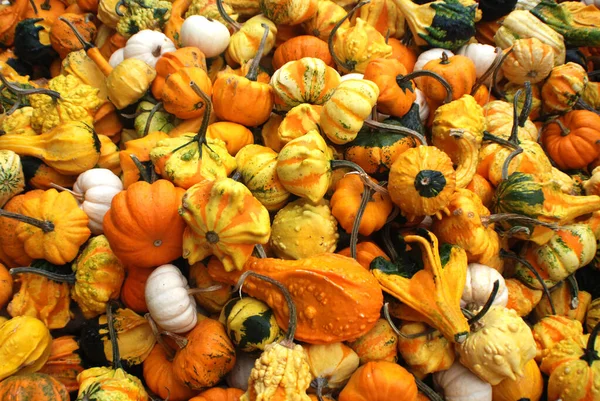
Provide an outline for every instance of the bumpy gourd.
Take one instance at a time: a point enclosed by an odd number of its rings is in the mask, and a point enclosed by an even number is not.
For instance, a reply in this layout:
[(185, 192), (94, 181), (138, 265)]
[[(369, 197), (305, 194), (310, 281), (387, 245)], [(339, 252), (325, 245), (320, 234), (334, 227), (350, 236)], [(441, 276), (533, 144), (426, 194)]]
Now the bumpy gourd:
[(0, 207), (2, 207), (9, 199), (23, 191), (25, 186), (25, 178), (23, 174), (23, 170), (20, 158), (16, 153), (10, 150), (0, 150)]

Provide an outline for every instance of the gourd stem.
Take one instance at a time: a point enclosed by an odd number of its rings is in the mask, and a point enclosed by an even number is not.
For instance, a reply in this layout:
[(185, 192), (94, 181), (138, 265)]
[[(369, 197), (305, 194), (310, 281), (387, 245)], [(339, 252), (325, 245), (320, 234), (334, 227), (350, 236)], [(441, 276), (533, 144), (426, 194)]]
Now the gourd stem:
[(421, 380), (415, 376), (415, 381), (419, 391), (424, 394), (432, 401), (444, 401), (442, 397), (425, 383)]
[(154, 169), (155, 168), (151, 168), (150, 173), (149, 175), (147, 169), (144, 165), (137, 157), (135, 154), (131, 154), (130, 157), (139, 171), (142, 180), (151, 184), (155, 182), (157, 178), (157, 175)]
[[(360, 203), (354, 220), (351, 232), (350, 243), (350, 254), (353, 259), (357, 259), (357, 246), (359, 230), (362, 219), (368, 203), (371, 198), (372, 194), (372, 189), (368, 185), (364, 185)], [(364, 181), (369, 179), (367, 178), (360, 177)]]
[(112, 368), (115, 370), (122, 369), (116, 331), (114, 326), (113, 307), (118, 306), (117, 302), (113, 300), (109, 300), (106, 305), (106, 311), (108, 327), (110, 340), (112, 347)]
[(4, 217), (13, 219), (32, 225), (41, 229), (44, 233), (48, 233), (54, 231), (55, 227), (53, 223), (49, 221), (45, 221), (41, 220), (31, 217), (15, 213), (10, 212), (0, 208), (0, 217)]
[(175, 350), (170, 346), (166, 342), (162, 337), (163, 332), (159, 331), (158, 327), (156, 323), (150, 314), (151, 313), (145, 313), (144, 318), (148, 321), (154, 336), (159, 344), (165, 352), (169, 361), (172, 361), (175, 355)]
[(514, 149), (518, 148), (519, 147), (507, 140), (492, 134), (487, 131), (484, 131), (483, 138), (483, 140), (488, 141), (494, 142), (509, 148)]
[(503, 56), (499, 63), (498, 67), (494, 70), (492, 81), (492, 87), (497, 96), (505, 100), (506, 96), (506, 95), (504, 91), (499, 90), (497, 79), (498, 73), (501, 69), (501, 67), (505, 61), (508, 56), (512, 53), (513, 49), (512, 46)]
[(431, 327), (421, 332), (409, 334), (402, 333), (392, 320), (389, 311), (389, 303), (386, 302), (383, 307), (384, 316), (390, 326), (397, 336), (402, 337), (402, 338), (411, 340), (430, 335), (437, 331), (436, 329)]
[(503, 258), (508, 258), (516, 261), (520, 263), (533, 274), (540, 283), (547, 298), (550, 305), (551, 311), (553, 315), (556, 315), (556, 310), (549, 290), (545, 282), (538, 271), (526, 260), (517, 255), (512, 252), (505, 251), (504, 249), (501, 249), (499, 255)]
[(297, 311), (296, 306), (288, 289), (280, 282), (272, 278), (265, 275), (259, 274), (253, 271), (245, 271), (240, 277), (233, 291), (241, 291), (243, 285), (247, 278), (251, 276), (276, 286), (282, 293), (287, 303), (289, 314), (289, 320), (287, 332), (285, 338), (281, 343), (284, 347), (293, 348), (294, 346), (293, 342), (296, 330), (297, 322)]
[(257, 253), (259, 258), (263, 259), (267, 258), (267, 255), (264, 248), (261, 244), (256, 244), (255, 247), (256, 253)]
[(443, 50), (441, 57), (440, 65), (441, 64), (445, 65), (449, 64), (449, 58), (446, 52), (444, 51)]
[(200, 294), (203, 293), (212, 292), (220, 290), (224, 288), (222, 284), (216, 284), (218, 285), (214, 285), (204, 288), (196, 288), (188, 289), (187, 292), (188, 295)]
[(484, 317), (491, 307), (497, 295), (499, 288), (499, 280), (494, 280), (493, 288), (489, 297), (485, 304), (479, 312), (475, 316), (468, 318), (468, 322), (470, 326), (478, 322), (482, 318)]
[(600, 115), (600, 113), (599, 111), (595, 109), (580, 98), (580, 99), (577, 100), (576, 105), (577, 106), (584, 110), (592, 112), (598, 115)]
[(119, 17), (123, 17), (124, 15), (124, 13), (120, 11), (120, 7), (123, 6), (124, 6), (124, 0), (119, 0), (115, 5), (115, 14), (119, 16)]
[(189, 83), (191, 87), (197, 95), (201, 97), (205, 103), (204, 107), (205, 107), (204, 113), (200, 128), (197, 134), (194, 139), (198, 142), (198, 144), (200, 159), (202, 156), (202, 145), (205, 145), (210, 151), (214, 152), (210, 147), (207, 142), (206, 138), (206, 134), (209, 124), (212, 108), (212, 103), (210, 98), (193, 80)]
[(389, 255), (391, 261), (395, 263), (398, 260), (399, 256), (392, 243), (390, 234), (391, 226), (388, 222), (383, 228), (382, 237), (383, 245), (387, 254)]
[(183, 347), (187, 346), (188, 342), (187, 338), (184, 337), (174, 333), (167, 331), (162, 331), (161, 334), (166, 336), (172, 338), (180, 349), (185, 348)]
[(520, 154), (523, 153), (523, 149), (519, 147), (511, 152), (507, 157), (504, 162), (502, 168), (501, 175), (501, 179), (504, 181), (508, 179), (509, 173), (508, 175), (509, 166), (513, 159)]
[(519, 121), (518, 104), (518, 100), (523, 91), (524, 90), (520, 89), (515, 93), (513, 100), (513, 123), (511, 129), (511, 134), (508, 140), (510, 142), (517, 146), (519, 145), (518, 135)]
[(400, 133), (405, 134), (413, 138), (418, 140), (423, 146), (427, 146), (427, 141), (425, 136), (416, 131), (406, 127), (395, 125), (383, 123), (377, 121), (369, 120), (365, 120), (364, 123), (367, 127), (383, 129)]
[(316, 389), (316, 393), (318, 401), (324, 401), (323, 396), (323, 388), (327, 385), (328, 381), (326, 378), (322, 377), (318, 377), (311, 381), (310, 386), (311, 387)]
[(579, 288), (578, 283), (573, 273), (566, 278), (567, 283), (569, 284), (569, 288), (571, 295), (571, 299), (570, 308), (573, 310), (577, 309), (579, 305)]
[(474, 85), (470, 93), (471, 96), (474, 96), (478, 90), (480, 86), (482, 86), (489, 77), (500, 67), (500, 63), (502, 59), (503, 55), (502, 49), (496, 46), (496, 56), (494, 60), (488, 69), (476, 80)]
[(47, 95), (54, 99), (61, 99), (61, 96), (59, 92), (53, 90), (42, 88), (27, 89), (21, 88), (19, 86), (12, 83), (7, 80), (1, 72), (0, 75), (0, 80), (5, 88), (19, 98), (7, 114), (8, 115), (12, 114), (16, 109), (20, 106), (22, 97), (36, 94)]
[(30, 267), (19, 267), (15, 268), (11, 268), (8, 272), (12, 275), (29, 273), (39, 275), (54, 281), (62, 283), (66, 283), (72, 285), (76, 283), (75, 273), (66, 275), (47, 271), (43, 269)]
[[(533, 103), (533, 99), (531, 85), (530, 81), (526, 81), (524, 84), (525, 98), (524, 103), (518, 118), (518, 127), (523, 128), (528, 119), (532, 109)], [(513, 104), (515, 108), (518, 103), (518, 97), (516, 93), (514, 100), (513, 98)], [(518, 133), (518, 129), (515, 135), (516, 137)]]
[(333, 169), (346, 167), (358, 172), (360, 174), (368, 175), (367, 174), (360, 166), (353, 162), (345, 160), (339, 160), (335, 159), (337, 160), (331, 160), (330, 163), (331, 168)]
[(486, 227), (490, 225), (498, 222), (510, 220), (519, 222), (528, 223), (534, 225), (542, 226), (554, 230), (558, 230), (559, 227), (553, 223), (549, 223), (545, 222), (522, 215), (514, 213), (498, 213), (492, 215), (480, 217), (482, 224)]
[(405, 82), (422, 76), (426, 76), (432, 78), (436, 80), (443, 86), (446, 91), (446, 97), (442, 103), (445, 104), (451, 102), (453, 97), (453, 93), (452, 88), (448, 81), (440, 75), (432, 71), (424, 70), (418, 70), (403, 76), (399, 74), (396, 78), (396, 83), (401, 87)]
[(394, 221), (396, 217), (400, 214), (400, 209), (394, 204), (392, 211), (386, 220), (386, 224), (391, 222)]
[(256, 54), (252, 61), (248, 72), (246, 78), (251, 81), (256, 81), (258, 76), (259, 70), (259, 64), (264, 52), (265, 44), (266, 46), (266, 41), (270, 32), (269, 27), (265, 23), (261, 23), (261, 27), (265, 30), (262, 37)]
[(58, 19), (65, 23), (71, 29), (78, 40), (83, 47), (83, 48), (86, 52), (92, 48), (96, 47), (95, 46), (89, 42), (86, 41), (76, 27), (67, 19), (61, 16)]
[(84, 195), (82, 194), (69, 189), (61, 186), (54, 183), (50, 183), (49, 186), (56, 189), (60, 191), (64, 191), (69, 193), (75, 197), (78, 202), (83, 202), (84, 200)]
[(354, 14), (356, 10), (365, 5), (371, 2), (369, 0), (362, 0), (353, 8), (341, 19), (336, 23), (330, 33), (328, 39), (328, 43), (329, 51), (333, 59), (336, 64), (351, 72), (353, 71), (356, 65), (356, 61), (344, 61), (339, 58), (335, 51), (334, 44), (334, 39), (336, 35), (338, 30), (344, 22)]
[(45, 11), (49, 11), (51, 8), (50, 4), (50, 0), (45, 0), (40, 6), (41, 9)]
[(143, 135), (144, 137), (148, 135), (152, 120), (155, 114), (158, 110), (162, 108), (163, 104), (162, 102), (159, 102), (154, 105), (150, 111), (144, 127)]
[(596, 339), (600, 330), (600, 322), (594, 326), (592, 331), (589, 336), (587, 344), (583, 354), (579, 359), (586, 361), (591, 368), (593, 362), (600, 360), (600, 358), (595, 348)]
[(224, 0), (217, 0), (216, 2), (218, 10), (218, 11), (221, 16), (225, 21), (227, 23), (233, 27), (236, 32), (240, 30), (242, 27), (242, 25), (229, 16), (226, 11), (224, 7), (222, 1)]
[(29, 2), (31, 5), (36, 16), (37, 14), (38, 16), (38, 11), (37, 6), (34, 1), (35, 0), (29, 0)]
[(232, 175), (230, 178), (235, 181), (239, 182), (242, 177), (242, 174), (240, 170), (236, 170)]
[(546, 125), (554, 123), (558, 125), (561, 131), (561, 136), (565, 136), (569, 135), (571, 131), (563, 124), (561, 120), (557, 117), (550, 120), (546, 123)]

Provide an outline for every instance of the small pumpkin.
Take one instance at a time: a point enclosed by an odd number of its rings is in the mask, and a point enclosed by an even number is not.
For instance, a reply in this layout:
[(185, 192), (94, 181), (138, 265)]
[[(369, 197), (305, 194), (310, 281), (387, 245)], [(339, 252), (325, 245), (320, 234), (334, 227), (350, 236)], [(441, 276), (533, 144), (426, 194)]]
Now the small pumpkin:
[(182, 68), (196, 67), (204, 69), (206, 72), (206, 59), (204, 54), (198, 48), (190, 46), (191, 47), (184, 47), (162, 54), (156, 63), (155, 67), (157, 75), (152, 84), (152, 94), (157, 100), (161, 100), (163, 88), (167, 77)]
[(53, 377), (64, 385), (68, 392), (76, 391), (79, 387), (76, 378), (79, 373), (84, 370), (82, 364), (81, 356), (78, 354), (79, 346), (77, 342), (73, 336), (61, 336), (52, 340), (51, 351), (48, 359), (45, 365), (37, 372), (46, 374)]
[(390, 401), (396, 398), (398, 394), (402, 394), (403, 399), (410, 401), (415, 401), (417, 396), (417, 388), (414, 377), (403, 367), (394, 363), (386, 361), (373, 361), (367, 363), (356, 370), (350, 378), (348, 384), (344, 387), (339, 396), (339, 401)]
[[(465, 94), (469, 94), (475, 83), (476, 79), (476, 72), (474, 63), (469, 58), (459, 55), (449, 57), (444, 51), (440, 59), (430, 61), (423, 66), (423, 70), (430, 71), (436, 73), (440, 76), (449, 84), (452, 89), (452, 100), (458, 99)], [(419, 87), (427, 98), (437, 102), (442, 102), (448, 94), (448, 92), (437, 79), (425, 75), (419, 83)]]
[(499, 384), (492, 387), (492, 396), (494, 401), (511, 401), (525, 399), (532, 401), (538, 401), (541, 399), (544, 388), (544, 382), (539, 368), (535, 360), (531, 360), (524, 366), (524, 375), (516, 380), (506, 379)]
[(142, 268), (147, 268), (171, 261), (181, 256), (182, 248), (182, 237), (185, 225), (184, 221), (179, 215), (178, 210), (184, 190), (174, 187), (168, 180), (159, 180), (151, 184), (144, 182), (140, 182), (130, 185), (128, 189), (117, 194), (113, 199), (110, 208), (103, 221), (104, 232), (114, 253), (124, 265)]
[[(73, 32), (61, 19), (57, 19), (52, 25), (50, 29), (50, 42), (53, 48), (63, 60), (69, 53), (83, 49), (83, 47)], [(86, 41), (93, 41), (96, 35), (97, 29), (93, 22), (93, 18), (91, 14), (81, 15), (69, 13), (64, 13), (61, 18), (67, 19), (72, 23), (83, 36)]]
[(234, 299), (230, 301), (223, 307), (219, 320), (226, 328), (227, 334), (236, 346), (243, 351), (248, 352), (259, 350), (264, 350), (265, 346), (277, 340), (280, 335), (280, 330), (272, 311), (266, 304), (259, 300), (249, 297), (245, 297), (240, 299)]
[(240, 124), (226, 121), (221, 121), (209, 125), (206, 132), (206, 139), (219, 139), (223, 141), (227, 150), (230, 155), (235, 157), (240, 150), (246, 146), (254, 143), (254, 138), (252, 132), (247, 128)]
[(363, 365), (371, 361), (383, 361), (396, 362), (397, 358), (399, 343), (399, 338), (390, 325), (385, 319), (378, 319), (375, 325), (371, 330), (355, 340), (348, 343), (348, 346), (357, 354), (360, 359), (360, 364)]
[(277, 47), (272, 59), (273, 68), (276, 70), (280, 68), (288, 62), (298, 60), (307, 57), (311, 57), (321, 59), (327, 66), (335, 66), (326, 42), (312, 35), (299, 35), (288, 40), (281, 45)]
[(447, 401), (492, 401), (492, 386), (488, 383), (480, 379), (460, 363), (457, 360), (448, 370), (437, 372), (433, 375), (435, 384), (442, 389), (443, 395)]
[(428, 330), (428, 325), (418, 322), (406, 322), (400, 329), (398, 339), (398, 350), (403, 359), (410, 367), (413, 372), (420, 377), (426, 376), (427, 374), (446, 370), (450, 368), (454, 362), (455, 358), (455, 352), (451, 343), (444, 336), (434, 332), (430, 335), (420, 335)]
[(301, 1), (295, 0), (259, 0), (260, 8), (264, 15), (275, 23), (277, 24), (292, 25), (297, 25), (311, 18), (316, 13), (318, 0)]
[(189, 119), (203, 116), (207, 107), (203, 97), (199, 96), (190, 83), (193, 82), (205, 93), (210, 96), (213, 90), (211, 81), (205, 70), (200, 67), (183, 67), (168, 75), (163, 86), (161, 97), (165, 110), (179, 118), (184, 119)]
[(239, 389), (233, 388), (222, 389), (222, 388), (215, 387), (207, 390), (190, 399), (189, 401), (239, 401), (241, 396), (244, 394), (244, 391)]
[(10, 150), (0, 150), (0, 207), (4, 206), (12, 197), (22, 192), (25, 187), (25, 178), (23, 172), (23, 167), (19, 155)]
[(388, 188), (392, 201), (399, 206), (403, 214), (411, 216), (433, 215), (446, 208), (455, 189), (456, 174), (453, 168), (451, 159), (443, 152), (434, 146), (419, 146), (421, 147), (408, 149), (397, 158), (391, 168), (389, 177)]
[(69, 401), (70, 399), (68, 391), (62, 383), (53, 377), (43, 373), (31, 373), (12, 376), (0, 382), (0, 394), (7, 399), (15, 401), (38, 400)]
[[(340, 342), (336, 343), (323, 345), (309, 345), (303, 348), (307, 355), (312, 376), (318, 381), (324, 381), (324, 386), (328, 389), (334, 389), (341, 388), (349, 379), (352, 374), (359, 366), (359, 356), (349, 347)], [(321, 390), (318, 387), (317, 392)]]
[(168, 398), (173, 401), (187, 401), (198, 392), (191, 389), (181, 381), (175, 377), (173, 371), (172, 358), (175, 352), (164, 342), (156, 344), (150, 353), (143, 362), (143, 375), (149, 389), (156, 393), (160, 397)]
[(506, 54), (506, 57), (502, 65), (502, 71), (507, 79), (511, 82), (517, 84), (524, 84), (526, 80), (533, 84), (543, 81), (550, 73), (554, 65), (554, 53), (553, 48), (534, 37), (532, 38), (517, 39)]
[[(345, 9), (334, 1), (328, 0), (322, 0), (317, 3), (317, 11), (313, 16), (302, 24), (302, 26), (306, 33), (313, 35), (326, 42), (330, 36), (330, 34), (338, 21), (342, 20), (346, 13)], [(347, 20), (342, 21), (342, 28), (347, 28), (351, 23)]]
[(580, 98), (588, 82), (588, 77), (586, 72), (582, 66), (572, 62), (567, 63), (553, 68), (548, 78), (542, 87), (541, 93), (544, 111), (551, 114), (562, 113), (566, 112), (572, 109), (575, 104)]
[(149, 276), (152, 273), (153, 269), (136, 268), (130, 267), (126, 269), (126, 276), (121, 289), (120, 299), (126, 307), (138, 313), (144, 313), (148, 311), (145, 299), (144, 292), (146, 283)]
[(558, 343), (565, 339), (583, 335), (583, 328), (581, 322), (564, 316), (556, 315), (551, 315), (545, 317), (540, 320), (532, 327), (532, 331), (536, 345), (538, 351), (535, 360), (539, 363), (547, 352)]
[(301, 136), (312, 130), (319, 130), (319, 126), (321, 117), (322, 106), (303, 103), (288, 111), (278, 127), (276, 138), (272, 139), (278, 143), (274, 147), (280, 149), (292, 140)]

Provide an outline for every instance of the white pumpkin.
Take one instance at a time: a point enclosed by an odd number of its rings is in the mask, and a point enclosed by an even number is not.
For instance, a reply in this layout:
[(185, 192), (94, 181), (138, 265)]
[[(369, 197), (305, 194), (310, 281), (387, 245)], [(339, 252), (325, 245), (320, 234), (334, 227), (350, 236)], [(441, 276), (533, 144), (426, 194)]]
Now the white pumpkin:
[(178, 268), (171, 264), (165, 264), (155, 269), (150, 275), (147, 280), (145, 288), (145, 298), (149, 313), (156, 323), (165, 330), (175, 333), (185, 333), (195, 327), (197, 320), (196, 302), (193, 296), (189, 294), (189, 288), (187, 280)]
[(413, 71), (419, 71), (423, 69), (423, 68), (429, 61), (439, 59), (442, 57), (442, 53), (446, 53), (448, 57), (454, 56), (454, 53), (446, 49), (440, 48), (435, 48), (425, 51), (419, 55), (415, 64)]
[(414, 103), (417, 103), (419, 107), (419, 113), (420, 119), (424, 124), (428, 118), (430, 113), (430, 109), (425, 96), (421, 90), (417, 88), (415, 88), (416, 99)]
[(123, 54), (124, 59), (135, 58), (145, 62), (147, 64), (154, 69), (158, 60), (164, 53), (176, 51), (176, 47), (173, 43), (167, 36), (160, 32), (149, 30), (143, 30), (130, 37), (125, 46)]
[(109, 59), (109, 64), (114, 68), (121, 63), (124, 59), (124, 54), (125, 48), (121, 48), (114, 51)]
[(486, 265), (474, 263), (469, 263), (467, 271), (466, 283), (460, 303), (461, 307), (473, 310), (478, 309), (484, 305), (490, 297), (495, 281), (499, 280), (499, 288), (496, 297), (494, 298), (493, 305), (506, 306), (508, 301), (508, 291), (503, 276), (496, 270)]
[(472, 60), (475, 66), (477, 78), (481, 77), (490, 67), (493, 63), (497, 55), (496, 48), (490, 45), (476, 43), (472, 43), (461, 47), (456, 54), (464, 56)]
[(89, 227), (93, 234), (103, 234), (103, 220), (105, 215), (110, 208), (112, 200), (115, 195), (123, 190), (123, 185), (119, 177), (109, 170), (101, 168), (93, 168), (79, 175), (74, 185), (72, 192), (80, 204), (80, 208), (85, 212), (89, 219)]
[(254, 354), (238, 351), (236, 354), (236, 360), (233, 368), (226, 377), (226, 381), (229, 386), (233, 388), (237, 388), (242, 390), (247, 391), (248, 387), (248, 382), (251, 372), (255, 365), (255, 362), (261, 354)]
[(347, 73), (349, 74), (342, 75), (340, 79), (340, 83), (341, 82), (352, 79), (359, 79), (359, 80), (364, 78), (364, 74), (358, 73)]
[(587, 5), (594, 5), (599, 8), (600, 8), (600, 0), (581, 0), (581, 2)]
[(199, 48), (204, 54), (208, 58), (216, 57), (227, 49), (230, 41), (230, 33), (227, 27), (217, 20), (209, 20), (203, 16), (193, 15), (185, 19), (180, 32), (182, 46), (191, 46)]
[(445, 401), (492, 401), (492, 385), (483, 381), (458, 362), (455, 362), (448, 370), (434, 373), (433, 375), (434, 383), (444, 395)]

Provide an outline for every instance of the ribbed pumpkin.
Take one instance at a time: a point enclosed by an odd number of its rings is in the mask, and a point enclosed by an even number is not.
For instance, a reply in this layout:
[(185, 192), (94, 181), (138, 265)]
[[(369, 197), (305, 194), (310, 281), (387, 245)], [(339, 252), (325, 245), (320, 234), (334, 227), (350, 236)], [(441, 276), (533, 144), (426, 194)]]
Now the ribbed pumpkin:
[(175, 187), (168, 180), (159, 180), (151, 184), (144, 182), (137, 182), (115, 196), (112, 201), (110, 210), (105, 216), (103, 224), (105, 234), (113, 251), (125, 266), (132, 266), (142, 268), (147, 268), (166, 263), (181, 256), (183, 231), (185, 227), (185, 223), (179, 214), (178, 210), (184, 190)]
[(395, 2), (391, 0), (373, 0), (360, 8), (351, 16), (351, 22), (354, 23), (358, 17), (364, 20), (370, 25), (383, 35), (390, 38), (402, 38), (405, 33), (405, 20), (404, 16), (397, 6)]
[(547, 153), (560, 169), (564, 170), (573, 169), (583, 169), (600, 155), (600, 117), (597, 113), (585, 110), (573, 110), (554, 120), (549, 121), (542, 130), (542, 143)]
[[(398, 395), (402, 394), (402, 400), (409, 401), (415, 401), (418, 393), (414, 377), (406, 369), (399, 365), (388, 361), (372, 361), (362, 366), (354, 372), (349, 381), (342, 391), (339, 396), (339, 401), (364, 401), (368, 400), (385, 401), (390, 401), (396, 399)], [(375, 395), (374, 398), (366, 398), (365, 394)]]
[(506, 57), (502, 66), (502, 70), (506, 78), (511, 82), (518, 84), (522, 84), (528, 81), (533, 84), (543, 81), (550, 73), (554, 65), (554, 52), (552, 47), (542, 42), (536, 38), (517, 39)]
[(540, 401), (544, 388), (544, 382), (539, 368), (535, 360), (531, 359), (524, 367), (523, 376), (513, 380), (509, 378), (504, 380), (499, 384), (492, 387), (492, 393), (493, 401), (512, 401), (519, 400)]
[(302, 35), (300, 36), (296, 36), (286, 41), (276, 49), (272, 59), (273, 68), (276, 70), (280, 68), (288, 62), (298, 60), (307, 57), (311, 57), (320, 59), (325, 62), (328, 66), (333, 66), (335, 65), (328, 49), (327, 43), (317, 37), (310, 35)]
[(25, 184), (25, 178), (23, 174), (23, 169), (19, 155), (12, 151), (8, 150), (0, 150), (0, 208), (10, 199), (24, 190)]
[(420, 147), (408, 149), (397, 158), (390, 171), (388, 186), (388, 190), (393, 202), (400, 207), (403, 214), (409, 216), (415, 216), (432, 215), (440, 212), (447, 206), (454, 191), (456, 178), (451, 159), (443, 152), (434, 146), (420, 146)]
[(204, 99), (190, 86), (190, 82), (196, 83), (203, 92), (210, 96), (212, 93), (212, 83), (205, 70), (200, 67), (183, 67), (172, 73), (166, 79), (162, 91), (161, 96), (165, 110), (179, 118), (183, 119), (187, 119), (199, 117), (203, 115), (206, 108)]
[[(327, 41), (331, 32), (338, 21), (342, 20), (346, 14), (345, 10), (342, 6), (331, 0), (320, 0), (317, 5), (317, 12), (309, 20), (305, 21), (302, 25), (306, 32), (319, 38), (324, 41)], [(341, 27), (346, 28), (351, 24), (345, 19)]]
[(31, 373), (27, 374), (11, 376), (0, 383), (0, 395), (4, 400), (17, 401), (69, 401), (70, 399), (68, 391), (62, 383), (51, 376), (41, 373)]
[(340, 77), (336, 70), (330, 67), (321, 59), (309, 57), (305, 57), (298, 60), (292, 61), (285, 64), (274, 73), (271, 79), (271, 85), (273, 88), (275, 109), (279, 110), (286, 111), (302, 103), (316, 104), (319, 105), (324, 103), (332, 96), (335, 89), (340, 83)]
[(542, 87), (541, 93), (542, 97), (544, 111), (551, 114), (567, 112), (572, 109), (581, 96), (588, 82), (588, 77), (586, 71), (579, 65), (573, 62), (569, 62), (553, 68), (548, 78)]
[(159, 396), (172, 401), (186, 401), (193, 397), (197, 392), (191, 389), (180, 380), (176, 378), (173, 372), (171, 349), (166, 350), (164, 346), (168, 347), (167, 343), (159, 344), (155, 345), (150, 353), (143, 362), (143, 376), (149, 388)]
[(64, 336), (53, 339), (51, 347), (50, 355), (45, 365), (37, 372), (50, 375), (63, 384), (69, 392), (76, 391), (79, 387), (76, 379), (78, 374), (83, 371), (82, 360), (80, 356), (77, 352), (80, 348), (73, 336)]
[(206, 62), (204, 54), (198, 48), (192, 47), (183, 47), (175, 51), (163, 54), (157, 62), (155, 67), (157, 75), (152, 84), (152, 94), (157, 100), (161, 100), (163, 87), (168, 76), (178, 71), (179, 69), (187, 67), (198, 67), (206, 70)]
[[(448, 57), (447, 53), (442, 53), (442, 57), (428, 62), (423, 68), (424, 70), (431, 71), (438, 74), (448, 82), (452, 89), (452, 100), (458, 99), (464, 95), (470, 93), (476, 80), (476, 71), (474, 63), (469, 58), (459, 55)], [(439, 81), (432, 77), (426, 76), (419, 81), (419, 87), (424, 93), (426, 97), (436, 102), (441, 102), (446, 98), (447, 94), (446, 90)]]
[(144, 291), (146, 282), (153, 269), (140, 268), (134, 267), (129, 267), (127, 270), (127, 274), (122, 286), (120, 298), (126, 307), (138, 313), (142, 313), (149, 312), (145, 301), (145, 295)]

